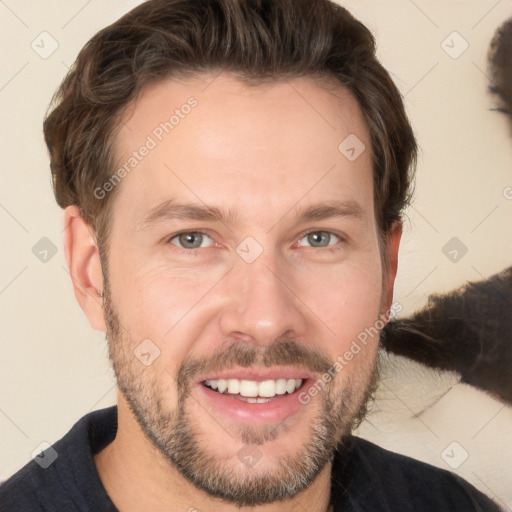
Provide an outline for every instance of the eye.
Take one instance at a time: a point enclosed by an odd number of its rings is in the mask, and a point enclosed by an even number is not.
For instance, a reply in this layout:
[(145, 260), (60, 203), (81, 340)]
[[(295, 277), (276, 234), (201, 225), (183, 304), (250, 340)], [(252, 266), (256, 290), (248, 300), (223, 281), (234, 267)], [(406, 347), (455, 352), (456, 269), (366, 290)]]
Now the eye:
[(169, 242), (183, 249), (195, 249), (202, 248), (210, 246), (213, 241), (209, 236), (204, 233), (200, 232), (182, 232), (172, 237)]
[(315, 231), (306, 234), (303, 238), (299, 240), (299, 245), (301, 241), (306, 240), (310, 247), (316, 248), (320, 248), (327, 247), (335, 245), (337, 241), (341, 240), (339, 236), (327, 231)]

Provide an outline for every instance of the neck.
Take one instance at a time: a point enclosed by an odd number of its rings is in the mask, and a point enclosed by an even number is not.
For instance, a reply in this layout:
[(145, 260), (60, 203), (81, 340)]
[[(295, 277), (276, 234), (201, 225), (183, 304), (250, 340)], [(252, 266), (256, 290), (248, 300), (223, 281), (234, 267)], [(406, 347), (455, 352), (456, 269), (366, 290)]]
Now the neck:
[(118, 403), (118, 429), (116, 439), (93, 457), (100, 478), (110, 498), (120, 512), (133, 512), (150, 509), (154, 512), (184, 511), (193, 512), (241, 512), (250, 510), (252, 512), (282, 512), (287, 511), (330, 512), (329, 503), (331, 480), (331, 464), (326, 465), (311, 486), (290, 500), (252, 507), (240, 507), (211, 496), (200, 490), (185, 479), (165, 458), (147, 438), (124, 400), (120, 399)]

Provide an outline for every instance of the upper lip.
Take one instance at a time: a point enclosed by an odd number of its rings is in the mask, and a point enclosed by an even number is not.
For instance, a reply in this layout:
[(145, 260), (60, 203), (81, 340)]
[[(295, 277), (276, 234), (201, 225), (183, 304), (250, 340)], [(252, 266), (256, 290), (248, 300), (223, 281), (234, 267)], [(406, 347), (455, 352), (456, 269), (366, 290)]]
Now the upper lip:
[(300, 379), (305, 380), (309, 378), (314, 379), (315, 373), (302, 368), (296, 368), (288, 366), (273, 366), (275, 367), (253, 368), (238, 368), (214, 372), (204, 375), (197, 379), (196, 383), (201, 383), (207, 380), (229, 379), (246, 380), (258, 381), (275, 380), (282, 378), (287, 379)]

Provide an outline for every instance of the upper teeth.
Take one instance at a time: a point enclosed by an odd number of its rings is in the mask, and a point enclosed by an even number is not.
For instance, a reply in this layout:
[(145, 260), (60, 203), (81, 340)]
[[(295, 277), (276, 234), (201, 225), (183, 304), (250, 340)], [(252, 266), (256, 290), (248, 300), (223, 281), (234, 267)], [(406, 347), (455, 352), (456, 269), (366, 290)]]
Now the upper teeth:
[(269, 398), (278, 395), (282, 395), (287, 392), (292, 393), (302, 385), (302, 379), (286, 379), (283, 378), (275, 380), (255, 381), (248, 380), (228, 379), (206, 380), (205, 385), (222, 393), (226, 391), (231, 394), (239, 394), (245, 397), (264, 397)]

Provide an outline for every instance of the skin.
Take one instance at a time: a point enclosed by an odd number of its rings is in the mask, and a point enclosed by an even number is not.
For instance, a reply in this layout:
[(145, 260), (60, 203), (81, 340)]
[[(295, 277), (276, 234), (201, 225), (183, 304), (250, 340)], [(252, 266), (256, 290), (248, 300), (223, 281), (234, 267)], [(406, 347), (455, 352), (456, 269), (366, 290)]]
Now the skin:
[[(402, 227), (397, 221), (386, 238), (388, 268), (382, 269), (373, 201), (372, 162), (368, 129), (355, 98), (343, 87), (325, 88), (306, 78), (266, 85), (246, 86), (225, 72), (216, 78), (204, 75), (181, 82), (169, 79), (149, 86), (126, 113), (123, 126), (116, 137), (116, 154), (123, 163), (169, 115), (192, 95), (199, 103), (119, 184), (113, 210), (108, 269), (107, 309), (99, 292), (106, 289), (95, 235), (74, 206), (65, 209), (65, 251), (77, 299), (93, 328), (107, 333), (117, 376), (156, 426), (155, 400), (158, 396), (162, 410), (171, 416), (178, 408), (177, 372), (191, 357), (209, 364), (211, 355), (234, 345), (252, 348), (258, 357), (285, 339), (333, 362), (347, 350), (357, 335), (390, 310)], [(215, 407), (194, 382), (184, 403), (199, 449), (244, 482), (278, 474), (284, 457), (296, 457), (311, 437), (311, 425), (317, 424), (329, 397), (337, 403), (347, 395), (336, 432), (336, 442), (350, 431), (350, 424), (366, 400), (374, 369), (379, 340), (376, 335), (325, 389), (281, 421), (234, 419)], [(189, 481), (148, 438), (136, 418), (123, 391), (118, 391), (118, 432), (115, 440), (94, 457), (99, 475), (111, 499), (121, 511), (150, 510), (257, 511), (328, 510), (331, 464), (327, 463), (308, 487), (290, 500), (247, 507), (212, 496)], [(236, 212), (236, 220), (167, 219), (143, 228), (141, 222), (154, 207), (171, 198), (200, 205), (212, 205)], [(346, 216), (298, 222), (298, 212), (314, 205), (347, 200), (357, 201), (363, 212), (362, 218)], [(274, 431), (274, 439), (257, 444), (261, 458), (253, 468), (243, 464), (236, 454), (245, 446), (242, 430), (249, 426), (253, 441), (262, 432)], [(355, 134), (368, 148), (352, 163), (337, 148), (348, 134)], [(143, 366), (133, 352), (144, 339), (151, 339), (161, 352), (150, 366)], [(248, 235), (255, 239), (263, 251), (253, 263), (247, 263), (235, 250)], [(206, 232), (202, 247), (193, 250), (180, 247), (177, 232)], [(325, 247), (312, 247), (309, 231), (334, 233)], [(322, 376), (306, 364), (273, 365), (281, 369), (308, 371), (314, 381)], [(256, 374), (264, 367), (259, 359), (251, 368)], [(112, 314), (118, 322), (119, 333), (112, 331)]]

